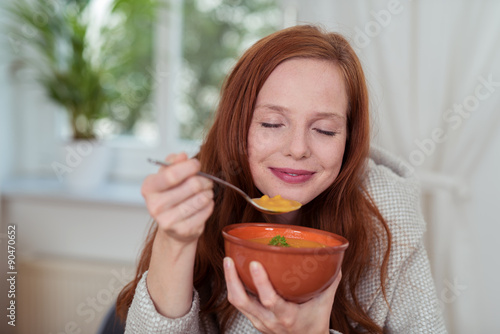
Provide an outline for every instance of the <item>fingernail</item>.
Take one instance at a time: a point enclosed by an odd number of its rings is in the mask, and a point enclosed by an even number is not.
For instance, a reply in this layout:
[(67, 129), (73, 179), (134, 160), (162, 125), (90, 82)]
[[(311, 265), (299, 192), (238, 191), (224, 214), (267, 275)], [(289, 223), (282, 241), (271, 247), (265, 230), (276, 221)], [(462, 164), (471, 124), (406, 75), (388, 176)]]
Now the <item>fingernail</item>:
[(250, 261), (250, 269), (252, 273), (257, 274), (259, 273), (260, 267), (259, 269), (259, 265), (256, 261), (252, 261), (251, 263)]
[(223, 264), (226, 269), (232, 268), (231, 267), (232, 263), (230, 262), (232, 262), (230, 258), (229, 257), (225, 257), (223, 261)]
[(176, 155), (174, 154), (170, 154), (165, 160), (166, 162), (171, 164), (174, 163)]

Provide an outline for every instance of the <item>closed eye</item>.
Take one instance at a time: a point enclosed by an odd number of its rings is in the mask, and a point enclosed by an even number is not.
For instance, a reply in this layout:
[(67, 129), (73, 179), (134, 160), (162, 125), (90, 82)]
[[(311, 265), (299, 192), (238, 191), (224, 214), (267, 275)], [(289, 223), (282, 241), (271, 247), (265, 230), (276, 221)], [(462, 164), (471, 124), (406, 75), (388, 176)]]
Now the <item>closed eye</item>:
[(336, 132), (332, 131), (327, 131), (315, 128), (314, 130), (321, 134), (329, 136), (333, 136), (336, 135)]
[(278, 128), (282, 126), (282, 124), (270, 123), (261, 123), (261, 126), (267, 128)]

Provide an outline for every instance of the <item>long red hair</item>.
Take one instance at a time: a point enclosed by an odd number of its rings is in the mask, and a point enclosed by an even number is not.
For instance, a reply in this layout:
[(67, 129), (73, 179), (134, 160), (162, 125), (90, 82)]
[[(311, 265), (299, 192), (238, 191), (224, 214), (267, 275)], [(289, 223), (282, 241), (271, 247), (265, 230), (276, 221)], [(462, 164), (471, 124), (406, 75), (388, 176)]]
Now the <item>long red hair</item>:
[[(347, 124), (348, 133), (342, 167), (333, 184), (315, 199), (301, 209), (300, 224), (337, 233), (347, 238), (350, 243), (345, 255), (342, 267), (343, 278), (337, 290), (331, 317), (331, 327), (345, 333), (356, 333), (350, 322), (356, 323), (369, 332), (379, 333), (383, 331), (368, 315), (358, 301), (356, 290), (361, 277), (374, 254), (373, 237), (377, 238), (385, 251), (382, 258), (380, 284), (384, 292), (391, 237), (386, 223), (364, 188), (363, 180), (369, 149), (370, 134), (368, 96), (364, 74), (358, 58), (348, 42), (340, 34), (323, 32), (316, 27), (303, 25), (281, 30), (262, 39), (252, 46), (239, 60), (225, 82), (213, 125), (209, 131), (197, 157), (200, 161), (203, 171), (222, 177), (245, 191), (252, 197), (261, 196), (252, 179), (247, 156), (247, 137), (258, 93), (271, 72), (281, 63), (289, 59), (298, 57), (329, 60), (339, 67), (345, 81), (348, 99)], [(202, 312), (206, 314), (217, 314), (221, 332), (225, 331), (237, 310), (225, 299), (220, 302), (219, 297), (226, 290), (223, 269), (224, 246), (221, 231), (225, 225), (243, 222), (266, 221), (266, 217), (256, 211), (238, 195), (229, 189), (215, 185), (215, 208), (198, 243), (194, 272), (194, 286), (201, 294)], [(117, 312), (124, 320), (134, 295), (135, 289), (143, 273), (148, 269), (156, 227), (153, 225), (140, 258), (135, 279), (122, 290), (118, 298)]]

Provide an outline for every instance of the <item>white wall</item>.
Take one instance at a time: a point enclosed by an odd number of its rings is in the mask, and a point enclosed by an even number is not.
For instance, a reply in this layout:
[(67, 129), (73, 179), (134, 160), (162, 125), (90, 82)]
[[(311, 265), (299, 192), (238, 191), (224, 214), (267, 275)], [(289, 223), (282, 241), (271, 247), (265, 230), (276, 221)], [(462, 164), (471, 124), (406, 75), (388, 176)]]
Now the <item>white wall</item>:
[[(139, 193), (138, 185), (110, 187), (85, 194), (72, 193), (56, 182), (34, 182), (9, 181), (5, 187), (5, 193), (1, 205), (3, 213), (3, 227), (13, 224), (16, 228), (16, 310), (17, 324), (15, 328), (8, 326), (4, 320), (0, 324), (0, 332), (16, 334), (33, 333), (34, 328), (39, 333), (59, 333), (73, 327), (73, 333), (95, 333), (122, 286), (132, 279), (137, 259), (151, 221), (150, 216), (139, 197), (121, 196), (119, 192)], [(6, 293), (2, 293), (0, 300), (3, 306), (10, 301)], [(7, 258), (5, 243), (2, 242), (1, 259)], [(2, 271), (6, 273), (6, 261), (2, 260)], [(101, 191), (116, 193), (102, 196)], [(93, 309), (92, 316), (88, 313)]]

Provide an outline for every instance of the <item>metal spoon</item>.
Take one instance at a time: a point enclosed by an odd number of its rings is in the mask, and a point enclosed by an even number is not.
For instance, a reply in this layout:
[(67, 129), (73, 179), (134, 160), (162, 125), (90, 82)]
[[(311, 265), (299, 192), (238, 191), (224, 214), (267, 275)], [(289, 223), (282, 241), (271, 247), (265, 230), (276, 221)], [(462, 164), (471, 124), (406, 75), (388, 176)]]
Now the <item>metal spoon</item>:
[[(273, 210), (262, 206), (258, 204), (243, 191), (237, 187), (219, 178), (212, 175), (201, 172), (199, 172), (196, 174), (207, 178), (224, 185), (234, 190), (238, 193), (245, 198), (245, 200), (255, 207), (258, 210), (264, 213), (273, 214), (280, 214), (296, 210), (296, 209), (287, 210), (279, 211)], [(162, 166), (170, 166), (171, 164), (167, 162), (153, 159), (147, 159), (150, 163)]]

